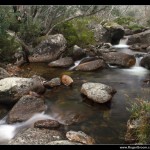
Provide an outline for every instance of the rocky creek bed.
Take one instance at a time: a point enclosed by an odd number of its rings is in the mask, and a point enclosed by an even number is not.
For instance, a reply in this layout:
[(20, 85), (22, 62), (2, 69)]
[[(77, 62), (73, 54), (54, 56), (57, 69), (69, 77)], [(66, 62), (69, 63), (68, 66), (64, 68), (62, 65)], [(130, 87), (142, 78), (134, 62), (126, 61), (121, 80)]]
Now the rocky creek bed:
[[(43, 96), (43, 98), (47, 107), (45, 113), (53, 118), (58, 121), (61, 125), (57, 131), (61, 131), (64, 134), (71, 130), (76, 131), (81, 131), (94, 138), (96, 144), (120, 144), (125, 143), (124, 138), (126, 131), (126, 124), (128, 119), (130, 115), (126, 108), (128, 105), (128, 101), (126, 95), (133, 99), (139, 96), (149, 97), (149, 92), (146, 91), (147, 87), (144, 83), (143, 80), (148, 77), (150, 72), (147, 70), (134, 70), (134, 68), (126, 69), (112, 68), (90, 72), (72, 71), (68, 69), (52, 68), (47, 67), (47, 64), (41, 63), (32, 63), (29, 65), (23, 67), (24, 71), (22, 74), (23, 77), (30, 77), (35, 74), (43, 77), (48, 80), (56, 77), (60, 77), (62, 74), (66, 74), (72, 77), (74, 81), (72, 86), (68, 86), (62, 85), (47, 89), (47, 90)], [(82, 85), (87, 82), (100, 83), (108, 85), (112, 87), (117, 90), (112, 99), (108, 102), (103, 104), (99, 104), (92, 101), (83, 96), (80, 91)], [(6, 109), (2, 115), (3, 117), (9, 109)], [(14, 145), (16, 143), (18, 135), (14, 141)], [(67, 140), (64, 136), (61, 140)], [(10, 145), (13, 142), (9, 141)]]

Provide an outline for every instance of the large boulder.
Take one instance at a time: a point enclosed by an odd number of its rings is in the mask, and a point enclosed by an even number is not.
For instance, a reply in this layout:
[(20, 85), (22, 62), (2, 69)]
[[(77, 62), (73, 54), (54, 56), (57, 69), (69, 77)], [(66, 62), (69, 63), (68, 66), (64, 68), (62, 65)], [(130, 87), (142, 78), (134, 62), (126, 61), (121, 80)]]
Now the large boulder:
[(4, 69), (0, 67), (0, 79), (6, 78), (11, 76), (10, 75), (5, 69)]
[(104, 42), (107, 42), (113, 44), (119, 44), (120, 39), (123, 38), (125, 32), (123, 27), (122, 26), (118, 24), (113, 22), (108, 22), (110, 23), (105, 23), (103, 26), (106, 30), (105, 34), (103, 36)]
[(146, 68), (150, 70), (150, 54), (148, 54), (142, 58), (140, 64), (141, 66)]
[(83, 143), (84, 144), (95, 144), (95, 140), (94, 139), (83, 132), (81, 131), (75, 132), (77, 131), (68, 131), (66, 134), (66, 136), (70, 141)]
[(150, 46), (149, 42), (150, 44), (150, 30), (146, 30), (146, 31), (140, 33), (134, 34), (128, 37), (127, 45), (128, 43), (128, 45), (139, 44), (137, 43), (142, 44), (149, 44)]
[(75, 69), (75, 70), (86, 71), (93, 71), (98, 69), (102, 69), (106, 67), (106, 65), (102, 59), (97, 59), (99, 60), (95, 60), (83, 63), (78, 65)]
[(62, 54), (65, 50), (66, 49), (66, 45), (67, 41), (66, 40), (62, 34), (56, 34), (54, 35), (49, 35), (46, 40), (43, 40), (37, 47), (33, 49), (32, 55), (29, 57), (29, 61), (32, 62), (50, 62), (58, 59)]
[(95, 21), (94, 23), (92, 22), (93, 23), (88, 25), (89, 29), (91, 29), (94, 33), (94, 35), (96, 42), (101, 42), (114, 44), (118, 44), (121, 38), (123, 38), (125, 31), (124, 33), (124, 28), (120, 25), (116, 23), (112, 22), (106, 23), (102, 26), (101, 24), (97, 24)]
[(41, 112), (46, 110), (46, 104), (45, 106), (44, 101), (43, 99), (28, 95), (26, 95), (22, 97), (14, 106), (9, 113), (7, 119), (7, 123), (12, 123), (25, 121), (32, 117), (35, 113)]
[[(16, 102), (24, 95), (29, 93), (29, 91), (31, 91), (35, 92), (39, 94), (42, 94), (45, 90), (45, 88), (40, 81), (34, 78), (28, 78), (12, 77), (7, 77), (9, 78), (1, 79), (0, 82), (0, 103), (12, 103)], [(7, 97), (6, 99), (4, 98)]]
[(81, 93), (88, 97), (90, 99), (94, 101), (95, 102), (100, 103), (104, 103), (112, 99), (113, 94), (117, 91), (116, 90), (110, 86), (104, 84), (98, 83), (86, 82), (88, 83), (84, 83), (81, 88)]
[(136, 57), (135, 59), (134, 55), (131, 55), (120, 52), (110, 52), (108, 53), (103, 53), (102, 55), (104, 59), (106, 62), (107, 63), (111, 65), (117, 65), (117, 66), (126, 68), (131, 67), (134, 65), (135, 65), (136, 61)]
[(85, 57), (86, 57), (86, 55), (85, 50), (76, 45), (74, 45), (73, 49), (73, 53), (72, 58), (73, 56), (73, 60), (79, 60)]
[(70, 57), (63, 57), (65, 58), (61, 58), (55, 61), (50, 62), (48, 65), (50, 67), (61, 67), (62, 68), (69, 67), (74, 64), (74, 62), (72, 58)]
[(89, 29), (93, 31), (95, 40), (97, 42), (102, 41), (103, 37), (103, 35), (106, 31), (106, 28), (105, 30), (101, 24), (97, 24), (96, 22), (93, 22), (89, 24), (88, 27)]
[(49, 142), (59, 140), (64, 140), (64, 137), (61, 132), (54, 130), (44, 129), (34, 128), (31, 128), (24, 130), (17, 134), (14, 138), (10, 140), (8, 144), (11, 145), (47, 145)]

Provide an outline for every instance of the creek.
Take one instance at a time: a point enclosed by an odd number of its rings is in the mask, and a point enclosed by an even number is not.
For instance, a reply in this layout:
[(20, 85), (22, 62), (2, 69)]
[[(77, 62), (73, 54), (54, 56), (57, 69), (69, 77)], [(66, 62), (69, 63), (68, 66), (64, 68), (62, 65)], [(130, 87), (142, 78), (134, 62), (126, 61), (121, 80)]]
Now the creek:
[[(11, 125), (6, 124), (5, 119), (7, 114), (5, 111), (5, 115), (1, 116), (0, 125), (0, 142), (3, 144), (8, 142), (12, 138), (23, 128), (31, 126), (36, 120), (48, 118), (52, 118), (64, 124), (66, 132), (70, 130), (78, 131), (82, 131), (94, 138), (97, 144), (124, 144), (124, 138), (126, 131), (126, 123), (129, 118), (130, 114), (126, 108), (129, 107), (129, 99), (133, 101), (138, 97), (142, 97), (148, 100), (150, 93), (149, 87), (142, 81), (146, 78), (150, 76), (150, 71), (138, 65), (141, 58), (140, 58), (137, 57), (135, 66), (127, 69), (122, 69), (115, 66), (110, 66), (110, 69), (98, 70), (94, 72), (86, 72), (76, 71), (72, 70), (74, 66), (70, 69), (50, 68), (46, 64), (42, 63), (32, 63), (28, 66), (24, 66), (24, 73), (21, 75), (24, 77), (29, 77), (35, 74), (43, 77), (49, 80), (56, 77), (60, 77), (63, 73), (69, 75), (73, 78), (74, 82), (72, 87), (62, 85), (53, 89), (48, 89), (44, 95), (45, 101), (47, 105), (47, 111), (43, 114), (37, 114), (25, 122)], [(115, 88), (117, 92), (113, 97), (111, 101), (104, 104), (98, 104), (91, 101), (81, 96), (80, 90), (81, 85), (85, 82), (98, 82), (106, 84), (111, 86)], [(114, 46), (118, 52), (122, 52), (130, 54), (135, 54), (136, 52), (131, 51), (126, 44), (124, 39), (118, 46)], [(80, 61), (76, 61), (75, 66), (77, 66)], [(1, 110), (4, 107), (0, 107)]]

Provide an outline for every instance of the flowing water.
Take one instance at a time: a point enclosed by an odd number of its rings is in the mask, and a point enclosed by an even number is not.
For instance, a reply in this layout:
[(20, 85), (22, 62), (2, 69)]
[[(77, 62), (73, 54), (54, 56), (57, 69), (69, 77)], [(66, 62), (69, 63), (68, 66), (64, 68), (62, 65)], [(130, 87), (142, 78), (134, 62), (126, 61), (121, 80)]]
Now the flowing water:
[[(25, 77), (29, 77), (35, 74), (39, 75), (49, 80), (55, 77), (59, 77), (63, 74), (68, 74), (73, 78), (74, 82), (73, 86), (69, 87), (62, 85), (53, 89), (48, 89), (44, 95), (46, 104), (48, 106), (45, 114), (39, 114), (35, 116), (29, 120), (23, 123), (16, 124), (10, 125), (6, 124), (5, 118), (0, 121), (0, 142), (3, 143), (11, 139), (20, 130), (25, 127), (27, 127), (34, 123), (35, 119), (53, 118), (61, 123), (65, 125), (65, 131), (72, 130), (77, 131), (81, 130), (94, 138), (98, 144), (124, 144), (124, 136), (126, 132), (126, 124), (130, 114), (126, 109), (126, 107), (129, 107), (129, 97), (133, 102), (136, 97), (142, 97), (148, 100), (150, 93), (149, 87), (142, 81), (150, 76), (150, 71), (144, 68), (139, 66), (139, 62), (141, 58), (137, 58), (137, 62), (135, 66), (131, 68), (127, 69), (120, 69), (116, 67), (113, 67), (109, 69), (100, 70), (93, 72), (86, 72), (74, 71), (70, 69), (66, 70), (67, 69), (49, 68), (47, 64), (39, 63), (33, 63), (28, 66), (25, 66), (23, 76)], [(98, 104), (91, 101), (81, 96), (80, 92), (81, 86), (84, 82), (98, 82), (106, 84), (111, 86), (115, 88), (117, 92), (113, 97), (111, 101), (105, 104)], [(118, 51), (128, 53), (134, 54), (132, 51), (126, 48), (122, 48), (119, 45)], [(78, 64), (76, 61), (75, 65)]]
[[(79, 65), (82, 60), (86, 58), (82, 58), (81, 60), (78, 60), (74, 62), (74, 66), (70, 67), (69, 70), (72, 70)], [(89, 56), (85, 57), (88, 58), (89, 58)]]
[(128, 48), (130, 46), (126, 44), (128, 39), (128, 37), (124, 37), (126, 38), (121, 39), (119, 44), (117, 45), (113, 45), (113, 48)]
[(40, 113), (38, 113), (33, 115), (30, 119), (26, 121), (21, 123), (17, 123), (10, 125), (6, 123), (6, 120), (7, 116), (4, 117), (0, 122), (0, 144), (7, 144), (9, 140), (13, 138), (21, 129), (26, 128), (32, 127), (35, 121), (47, 119), (53, 119), (54, 121), (54, 118), (49, 116), (49, 115), (44, 114), (44, 112)]

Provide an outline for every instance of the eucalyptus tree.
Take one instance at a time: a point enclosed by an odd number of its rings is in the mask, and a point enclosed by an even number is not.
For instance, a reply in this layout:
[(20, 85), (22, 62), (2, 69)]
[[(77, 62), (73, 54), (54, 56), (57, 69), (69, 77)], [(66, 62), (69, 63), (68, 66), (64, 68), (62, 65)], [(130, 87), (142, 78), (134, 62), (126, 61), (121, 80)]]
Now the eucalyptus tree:
[(30, 18), (34, 24), (35, 23), (38, 22), (43, 30), (43, 35), (50, 34), (54, 27), (58, 25), (59, 24), (66, 22), (79, 17), (83, 17), (93, 15), (97, 13), (105, 10), (108, 6), (102, 5), (45, 5), (33, 6), (29, 6), (25, 5), (27, 6), (16, 6), (18, 11), (21, 13), (21, 16), (25, 16), (23, 15), (26, 14), (27, 21)]

